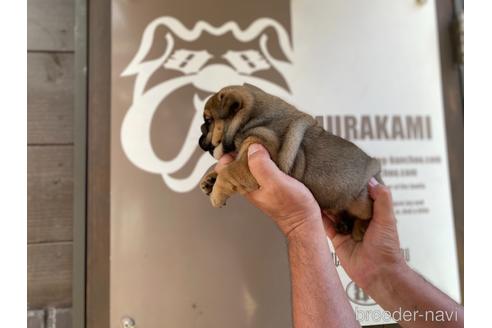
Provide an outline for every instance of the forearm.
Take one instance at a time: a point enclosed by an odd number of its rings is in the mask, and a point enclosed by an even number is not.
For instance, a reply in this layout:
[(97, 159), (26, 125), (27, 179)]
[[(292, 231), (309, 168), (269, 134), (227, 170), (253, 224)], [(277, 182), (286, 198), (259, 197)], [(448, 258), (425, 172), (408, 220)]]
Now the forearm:
[(331, 256), (322, 224), (320, 220), (297, 228), (288, 235), (288, 249), (291, 274), (292, 300), (293, 322), (295, 328), (314, 327), (359, 327), (340, 281)]
[(463, 308), (446, 295), (430, 284), (405, 264), (384, 272), (371, 283), (367, 289), (368, 294), (380, 305), (386, 310), (390, 311), (403, 327), (463, 327), (464, 323), (464, 317)]

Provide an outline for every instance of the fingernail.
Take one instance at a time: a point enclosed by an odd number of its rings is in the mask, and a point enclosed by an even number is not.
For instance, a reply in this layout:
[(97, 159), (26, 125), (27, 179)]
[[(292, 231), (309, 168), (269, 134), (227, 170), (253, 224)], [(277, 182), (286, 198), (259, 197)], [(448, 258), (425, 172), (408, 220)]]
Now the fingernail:
[(379, 182), (373, 177), (369, 180), (368, 184), (372, 187), (376, 187), (375, 186), (379, 185)]
[(261, 145), (257, 144), (253, 144), (248, 147), (248, 157), (249, 157), (255, 153), (261, 150)]

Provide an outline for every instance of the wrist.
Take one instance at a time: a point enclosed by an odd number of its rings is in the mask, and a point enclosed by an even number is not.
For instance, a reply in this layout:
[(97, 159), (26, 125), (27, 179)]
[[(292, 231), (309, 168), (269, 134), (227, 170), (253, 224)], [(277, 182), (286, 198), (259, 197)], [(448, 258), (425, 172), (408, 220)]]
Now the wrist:
[(377, 301), (382, 298), (389, 295), (394, 295), (398, 293), (399, 287), (410, 279), (413, 272), (406, 262), (402, 261), (397, 262), (380, 266), (378, 270), (373, 273), (368, 280), (367, 285), (363, 288), (371, 297)]
[(311, 239), (311, 240), (317, 236), (320, 237), (320, 236), (325, 237), (323, 224), (322, 222), (321, 215), (311, 215), (295, 221), (296, 223), (291, 225), (288, 229), (282, 230), (288, 242), (302, 240), (307, 239)]

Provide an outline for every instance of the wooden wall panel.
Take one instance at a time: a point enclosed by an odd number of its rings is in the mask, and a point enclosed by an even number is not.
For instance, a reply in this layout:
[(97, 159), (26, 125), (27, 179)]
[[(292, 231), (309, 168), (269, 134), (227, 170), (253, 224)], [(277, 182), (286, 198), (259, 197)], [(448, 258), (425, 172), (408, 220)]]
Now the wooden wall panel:
[(28, 110), (27, 114), (28, 203), (28, 309), (71, 306), (72, 287), (73, 191), (73, 150), (74, 66), (74, 0), (27, 0), (27, 69), (27, 98)]
[(38, 244), (28, 245), (27, 250), (28, 264), (27, 268), (28, 282), (28, 308), (41, 308), (50, 306), (57, 307), (63, 307), (71, 304), (72, 264), (72, 242), (62, 242), (60, 243)]
[(49, 51), (73, 51), (74, 47), (74, 35), (73, 31), (74, 23), (74, 0), (27, 0), (27, 46), (28, 50)]
[(28, 111), (27, 115), (28, 123), (27, 127), (29, 144), (65, 144), (73, 142), (73, 122), (74, 76), (73, 72), (74, 68), (73, 53), (28, 53), (27, 98)]
[(73, 179), (72, 164), (73, 146), (29, 146), (27, 155), (28, 165), (27, 172), (28, 194), (28, 205), (27, 209), (28, 217), (28, 243), (32, 243), (56, 241), (72, 241)]

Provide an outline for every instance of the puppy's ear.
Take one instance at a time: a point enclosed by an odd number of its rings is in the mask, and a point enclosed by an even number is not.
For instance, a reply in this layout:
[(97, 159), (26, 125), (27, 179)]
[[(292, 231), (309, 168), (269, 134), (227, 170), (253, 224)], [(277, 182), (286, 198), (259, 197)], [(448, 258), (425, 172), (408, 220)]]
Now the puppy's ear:
[(236, 114), (242, 107), (242, 98), (239, 92), (232, 90), (222, 90), (218, 95), (218, 99), (220, 104), (219, 113), (219, 117), (223, 119)]

